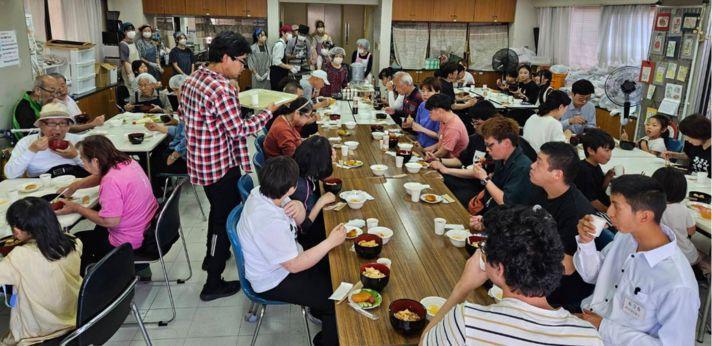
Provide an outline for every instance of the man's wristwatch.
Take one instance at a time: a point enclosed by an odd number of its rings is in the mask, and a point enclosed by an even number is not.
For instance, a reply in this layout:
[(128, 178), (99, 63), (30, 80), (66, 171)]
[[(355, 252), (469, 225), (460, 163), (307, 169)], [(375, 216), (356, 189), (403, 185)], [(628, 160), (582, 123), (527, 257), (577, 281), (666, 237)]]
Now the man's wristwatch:
[(490, 180), (490, 178), (488, 177), (483, 178), (485, 179), (481, 179), (481, 184), (484, 186), (488, 185), (487, 184)]

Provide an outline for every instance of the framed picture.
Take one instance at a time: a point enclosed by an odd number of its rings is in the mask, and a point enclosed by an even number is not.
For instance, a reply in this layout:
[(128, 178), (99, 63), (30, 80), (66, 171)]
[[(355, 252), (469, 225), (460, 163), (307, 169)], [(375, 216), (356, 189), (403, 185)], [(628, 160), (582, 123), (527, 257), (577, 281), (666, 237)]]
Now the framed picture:
[(682, 31), (682, 27), (683, 17), (681, 16), (676, 16), (672, 18), (672, 20), (671, 27), (669, 35), (673, 36), (674, 35), (680, 35)]
[(669, 58), (676, 58), (680, 49), (680, 41), (681, 41), (680, 37), (668, 37), (665, 50), (665, 56)]
[(666, 65), (664, 64), (658, 64), (655, 70), (654, 81), (655, 84), (660, 85), (664, 85), (665, 76), (666, 72)]
[(664, 32), (654, 32), (653, 35), (653, 43), (651, 49), (651, 54), (660, 55), (662, 55), (664, 51), (664, 46), (666, 37), (666, 33)]
[(685, 34), (682, 38), (680, 53), (680, 59), (686, 59), (690, 60), (693, 58), (696, 41), (696, 34)]
[(665, 78), (668, 79), (674, 79), (676, 75), (677, 69), (677, 64), (673, 62), (668, 62), (668, 64)]
[(651, 84), (653, 80), (654, 70), (655, 63), (652, 61), (651, 61), (646, 60), (642, 61), (640, 77), (640, 81), (646, 83)]
[(669, 13), (658, 13), (656, 17), (655, 24), (655, 30), (665, 31), (669, 30), (670, 24), (671, 14)]
[(694, 30), (697, 28), (699, 20), (699, 13), (687, 13), (683, 15), (682, 27), (682, 31), (689, 32)]

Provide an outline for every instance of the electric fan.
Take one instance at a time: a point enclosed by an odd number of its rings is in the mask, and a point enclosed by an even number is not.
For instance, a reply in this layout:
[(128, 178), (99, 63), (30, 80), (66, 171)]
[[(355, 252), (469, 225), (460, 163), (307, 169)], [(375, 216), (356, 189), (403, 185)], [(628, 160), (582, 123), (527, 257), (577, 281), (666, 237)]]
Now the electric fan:
[(604, 89), (608, 99), (615, 104), (623, 108), (624, 112), (621, 121), (629, 119), (630, 114), (630, 108), (641, 104), (643, 84), (638, 81), (640, 73), (640, 67), (632, 66), (624, 66), (616, 69), (607, 76)]
[(519, 61), (517, 53), (513, 50), (508, 48), (498, 50), (493, 56), (492, 59), (492, 68), (496, 71), (501, 72), (503, 81), (505, 76), (508, 71), (513, 71), (517, 68)]

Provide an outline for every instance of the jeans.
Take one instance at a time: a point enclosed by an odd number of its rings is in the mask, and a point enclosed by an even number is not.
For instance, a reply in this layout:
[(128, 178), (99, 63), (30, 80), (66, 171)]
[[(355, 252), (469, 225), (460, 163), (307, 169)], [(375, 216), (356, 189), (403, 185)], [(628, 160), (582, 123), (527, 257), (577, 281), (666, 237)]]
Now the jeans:
[(226, 228), (226, 223), (230, 212), (242, 201), (238, 191), (237, 184), (241, 174), (239, 167), (232, 167), (219, 181), (207, 186), (203, 187), (210, 205), (207, 240), (206, 247), (207, 269), (208, 275), (206, 285), (210, 288), (216, 288), (221, 282), (221, 276), (225, 266), (225, 262), (228, 258), (230, 249), (230, 244)]

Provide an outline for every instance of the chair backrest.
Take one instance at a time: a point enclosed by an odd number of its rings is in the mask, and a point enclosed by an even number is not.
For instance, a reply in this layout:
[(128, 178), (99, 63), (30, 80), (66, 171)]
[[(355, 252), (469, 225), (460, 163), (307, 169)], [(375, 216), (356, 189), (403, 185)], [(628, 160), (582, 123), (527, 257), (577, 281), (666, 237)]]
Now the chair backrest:
[[(76, 324), (77, 331), (81, 331), (75, 341), (78, 345), (103, 344), (109, 340), (124, 322), (131, 309), (131, 303), (133, 299), (136, 280), (134, 268), (133, 252), (129, 243), (124, 243), (111, 251), (90, 269), (84, 278), (78, 297), (78, 308)], [(88, 323), (102, 312), (106, 314), (92, 324)]]
[(682, 151), (684, 147), (684, 142), (676, 139), (670, 138), (665, 138), (664, 140), (667, 150), (675, 152), (682, 152)]
[(237, 185), (239, 193), (240, 193), (242, 200), (242, 201), (246, 201), (251, 191), (254, 187), (254, 184), (252, 178), (249, 174), (245, 174), (239, 178)]
[(123, 85), (118, 85), (116, 88), (116, 103), (122, 110), (126, 104), (129, 97), (129, 91), (127, 87)]
[(536, 152), (530, 144), (524, 137), (520, 136), (519, 139), (519, 146), (522, 150), (524, 155), (528, 157), (534, 163), (537, 159), (537, 154)]
[(256, 152), (253, 158), (253, 164), (258, 174), (258, 176), (265, 162), (264, 152)]
[(242, 290), (249, 300), (263, 304), (268, 304), (270, 302), (260, 297), (255, 293), (245, 275), (245, 267), (244, 256), (237, 232), (237, 225), (240, 219), (244, 204), (245, 202), (241, 203), (232, 210), (228, 217), (226, 228), (234, 254), (235, 259)]
[(266, 137), (264, 134), (262, 135), (257, 136), (254, 142), (256, 152), (263, 153), (264, 151), (263, 144), (264, 146), (264, 141)]
[(155, 230), (156, 243), (160, 246), (163, 254), (166, 254), (172, 245), (179, 237), (179, 230), (181, 226), (180, 211), (180, 197), (182, 189), (186, 182), (184, 177), (176, 186), (166, 202), (165, 202), (157, 220)]

